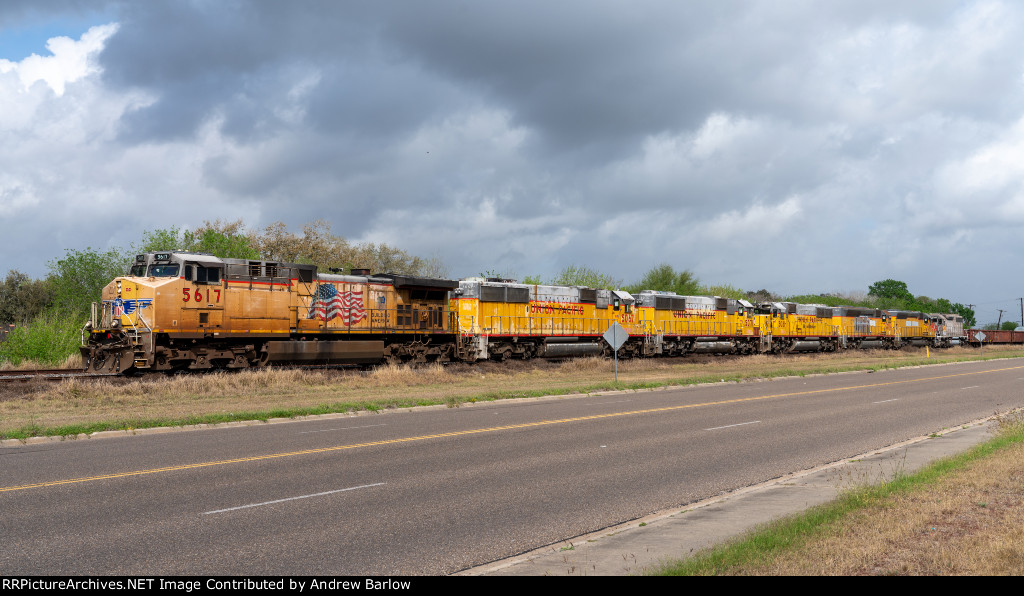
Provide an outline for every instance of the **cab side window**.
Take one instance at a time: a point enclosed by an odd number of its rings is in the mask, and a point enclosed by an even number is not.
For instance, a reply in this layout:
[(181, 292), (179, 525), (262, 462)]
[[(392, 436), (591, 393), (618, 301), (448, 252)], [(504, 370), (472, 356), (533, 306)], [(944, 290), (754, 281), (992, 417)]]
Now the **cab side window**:
[(199, 283), (219, 283), (221, 276), (220, 277), (221, 270), (218, 268), (206, 267), (198, 266), (196, 280)]

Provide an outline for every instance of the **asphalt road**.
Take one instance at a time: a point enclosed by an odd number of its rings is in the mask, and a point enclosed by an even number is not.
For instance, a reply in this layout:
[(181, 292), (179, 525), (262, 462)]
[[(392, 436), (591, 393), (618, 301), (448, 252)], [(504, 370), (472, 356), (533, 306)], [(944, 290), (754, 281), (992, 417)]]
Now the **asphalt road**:
[(46, 574), (274, 575), (283, 574), (354, 575), (447, 574), (644, 516), (1024, 405), (1024, 359), (883, 371), (570, 398), (528, 400), (263, 425), (0, 448), (0, 575)]

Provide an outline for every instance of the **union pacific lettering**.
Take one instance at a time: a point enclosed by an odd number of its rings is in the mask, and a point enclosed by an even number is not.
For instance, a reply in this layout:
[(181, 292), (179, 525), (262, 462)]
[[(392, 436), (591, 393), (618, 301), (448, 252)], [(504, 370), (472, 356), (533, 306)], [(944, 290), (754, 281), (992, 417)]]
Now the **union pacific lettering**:
[(550, 302), (531, 302), (529, 305), (529, 311), (531, 314), (562, 315), (574, 315), (581, 316), (585, 313), (582, 304), (573, 304)]
[(707, 319), (711, 320), (715, 319), (715, 311), (709, 310), (688, 309), (684, 311), (673, 311), (672, 314), (673, 318), (686, 319)]

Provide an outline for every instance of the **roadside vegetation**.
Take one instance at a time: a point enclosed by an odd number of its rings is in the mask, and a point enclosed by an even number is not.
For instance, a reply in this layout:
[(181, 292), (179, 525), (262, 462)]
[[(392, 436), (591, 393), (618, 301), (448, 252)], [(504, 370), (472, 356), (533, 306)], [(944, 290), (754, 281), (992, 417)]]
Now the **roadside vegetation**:
[(973, 575), (1019, 575), (1024, 567), (1024, 527), (1019, 523), (1024, 512), (1024, 417), (1018, 412), (1001, 419), (997, 437), (965, 453), (940, 460), (912, 474), (899, 475), (887, 484), (852, 486), (836, 501), (765, 526), (729, 543), (662, 566), (654, 575)]
[[(343, 412), (375, 411), (433, 405), (456, 407), (471, 402), (527, 397), (580, 395), (613, 390), (636, 390), (704, 383), (753, 381), (788, 376), (871, 370), (981, 359), (977, 350), (962, 347), (945, 350), (863, 351), (828, 354), (727, 357), (701, 356), (670, 359), (643, 359), (619, 361), (619, 382), (615, 381), (612, 361), (597, 358), (577, 359), (555, 364), (544, 361), (442, 365), (414, 369), (406, 366), (385, 366), (366, 373), (351, 369), (267, 369), (175, 376), (154, 375), (136, 378), (71, 379), (60, 381), (7, 382), (0, 384), (0, 438), (25, 439), (34, 436), (74, 436), (98, 431), (294, 417)], [(1004, 346), (986, 348), (984, 359), (1024, 357), (1024, 349)]]

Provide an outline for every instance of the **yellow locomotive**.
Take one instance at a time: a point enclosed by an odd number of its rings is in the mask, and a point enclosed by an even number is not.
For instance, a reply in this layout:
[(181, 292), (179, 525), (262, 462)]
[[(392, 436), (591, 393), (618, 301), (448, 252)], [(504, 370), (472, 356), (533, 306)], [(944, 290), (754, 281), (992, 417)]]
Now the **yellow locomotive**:
[(370, 275), (365, 270), (349, 275), (319, 274), (313, 265), (217, 258), (211, 255), (181, 252), (161, 252), (138, 255), (127, 276), (115, 279), (103, 289), (102, 303), (94, 304), (88, 338), (81, 350), (86, 369), (97, 372), (170, 371), (181, 369), (240, 368), (276, 363), (374, 363), (447, 359), (457, 356), (454, 337), (449, 331), (448, 294), (458, 282), (402, 275)]
[(607, 343), (602, 343), (602, 336), (616, 321), (626, 329), (632, 339), (622, 349), (628, 354), (652, 354), (648, 338), (653, 328), (645, 313), (634, 307), (634, 298), (627, 292), (571, 286), (536, 285), (520, 284), (506, 280), (470, 278), (459, 282), (459, 288), (453, 293), (451, 310), (456, 314), (456, 331), (467, 345), (466, 356), (469, 360), (595, 355), (610, 352)]

